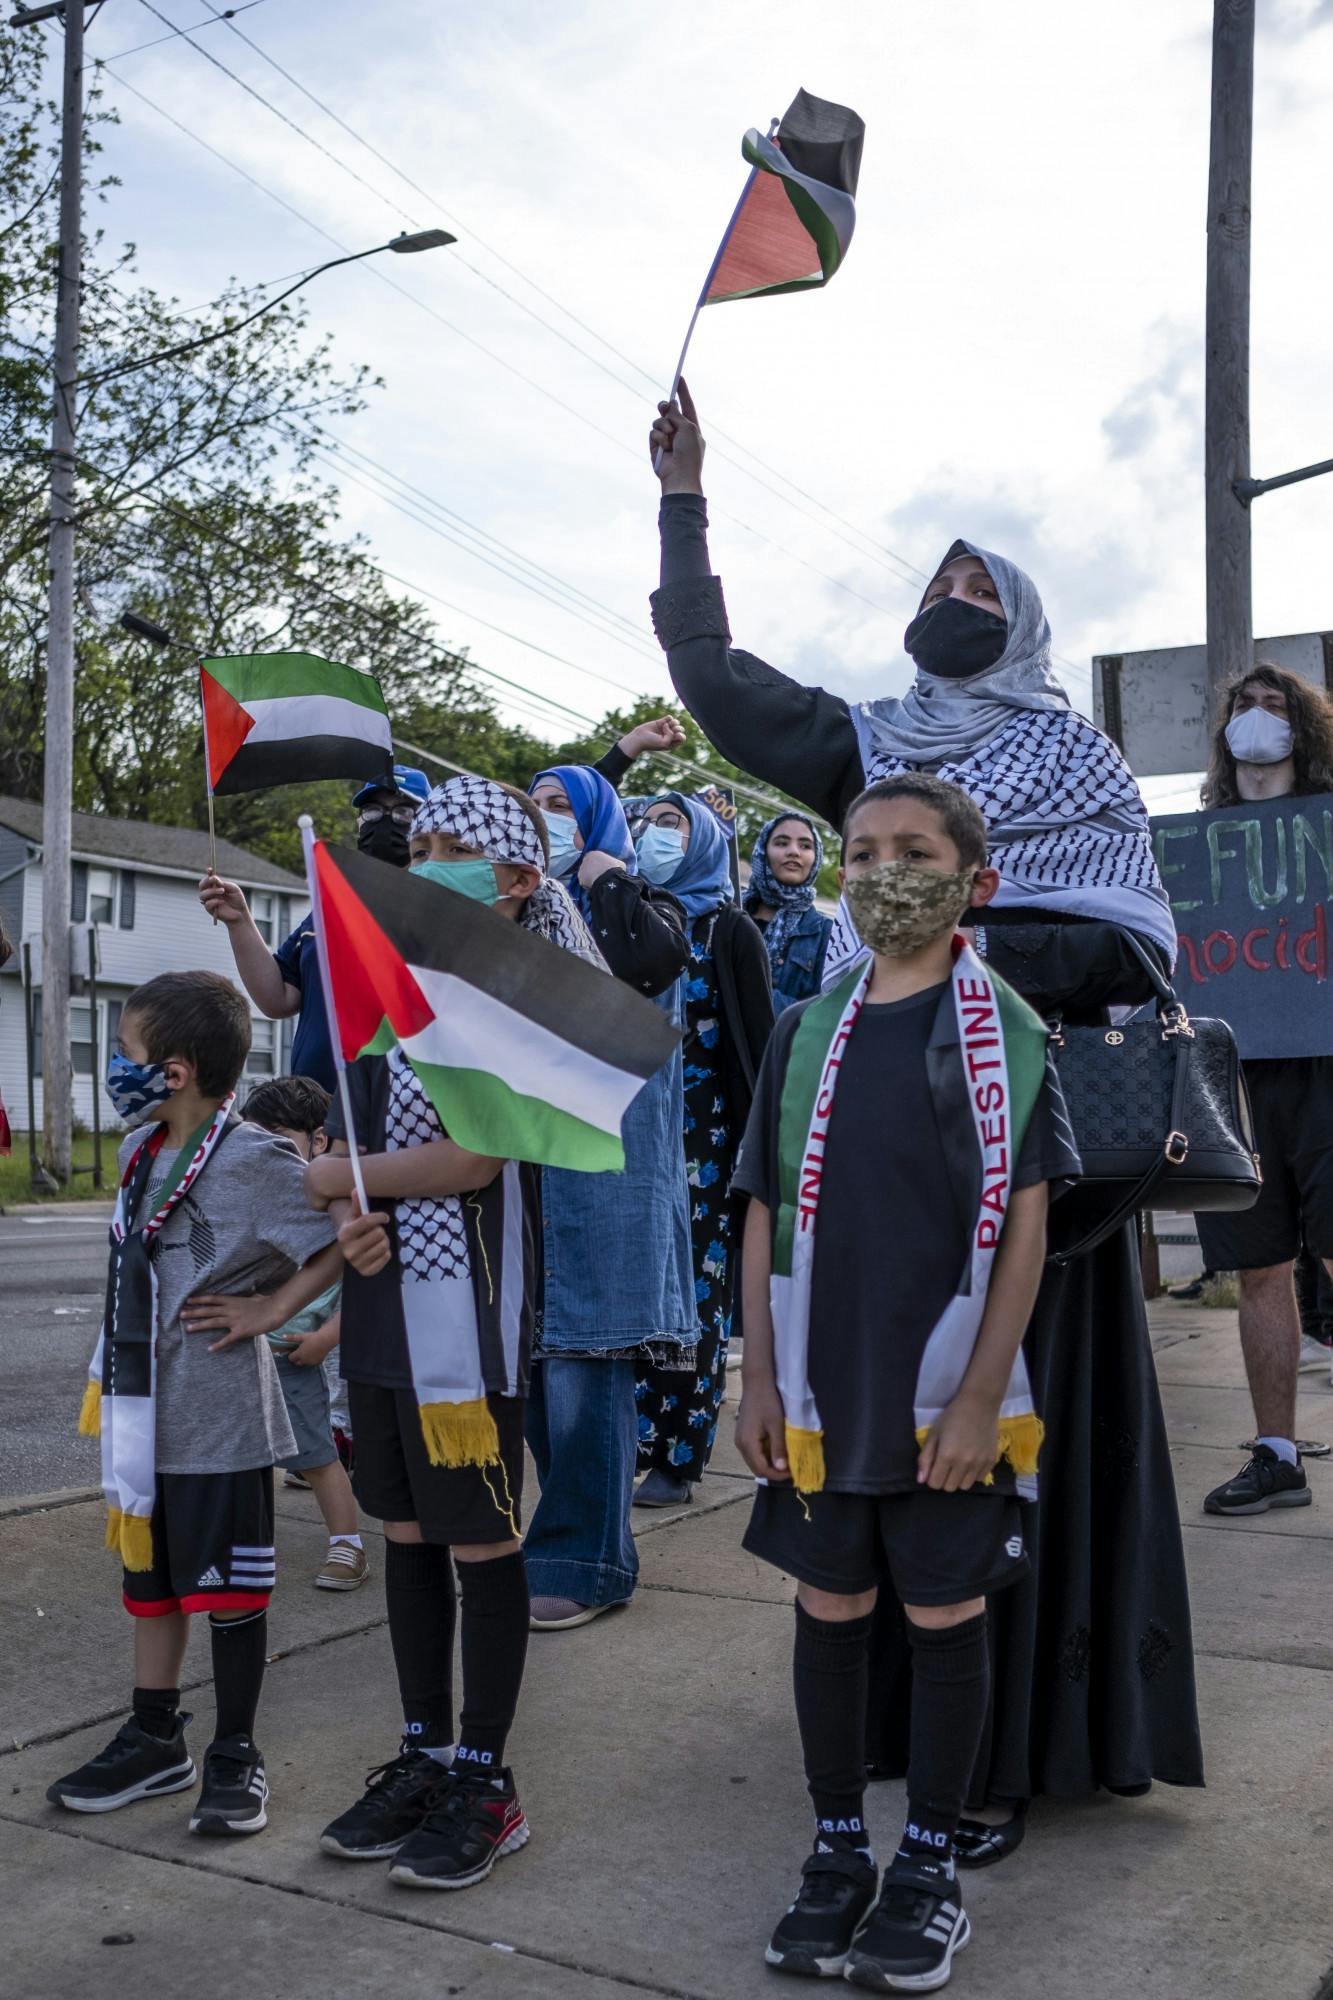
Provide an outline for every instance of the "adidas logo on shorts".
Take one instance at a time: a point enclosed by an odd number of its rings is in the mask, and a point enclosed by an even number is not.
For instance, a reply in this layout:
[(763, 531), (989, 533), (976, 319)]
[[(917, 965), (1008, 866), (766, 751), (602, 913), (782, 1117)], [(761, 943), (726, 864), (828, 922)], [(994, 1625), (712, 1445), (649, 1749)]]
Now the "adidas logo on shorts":
[(223, 1587), (225, 1581), (216, 1566), (210, 1566), (199, 1579), (196, 1588), (200, 1590)]
[(1004, 1545), (1006, 1553), (1013, 1559), (1017, 1559), (1021, 1557), (1024, 1551), (1024, 1545), (1021, 1535), (1016, 1535), (1007, 1539)]

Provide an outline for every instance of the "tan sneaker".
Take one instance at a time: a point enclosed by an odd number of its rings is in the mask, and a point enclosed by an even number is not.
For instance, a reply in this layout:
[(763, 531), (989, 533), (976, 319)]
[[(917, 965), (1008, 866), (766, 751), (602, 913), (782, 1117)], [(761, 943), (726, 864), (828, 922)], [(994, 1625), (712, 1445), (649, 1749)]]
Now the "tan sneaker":
[(330, 1544), (326, 1560), (314, 1579), (315, 1587), (330, 1590), (345, 1591), (357, 1588), (367, 1580), (370, 1574), (368, 1559), (365, 1550), (348, 1541), (338, 1539)]

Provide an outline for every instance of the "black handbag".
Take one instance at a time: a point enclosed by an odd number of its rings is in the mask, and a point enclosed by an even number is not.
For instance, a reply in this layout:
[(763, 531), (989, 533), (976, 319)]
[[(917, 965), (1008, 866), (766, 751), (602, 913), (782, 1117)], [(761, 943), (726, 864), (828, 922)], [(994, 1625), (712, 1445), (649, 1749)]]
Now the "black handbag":
[(1137, 1210), (1238, 1211), (1256, 1203), (1262, 1182), (1247, 1088), (1231, 1028), (1220, 1019), (1192, 1019), (1157, 965), (1131, 934), (1124, 934), (1152, 981), (1156, 996), (1155, 1012), (1117, 1026), (1067, 1026), (1057, 1019), (1051, 1023), (1053, 1051), (1084, 1173), (1077, 1189), (1104, 1193), (1112, 1205), (1077, 1242), (1052, 1253), (1047, 1261), (1062, 1266), (1102, 1243)]

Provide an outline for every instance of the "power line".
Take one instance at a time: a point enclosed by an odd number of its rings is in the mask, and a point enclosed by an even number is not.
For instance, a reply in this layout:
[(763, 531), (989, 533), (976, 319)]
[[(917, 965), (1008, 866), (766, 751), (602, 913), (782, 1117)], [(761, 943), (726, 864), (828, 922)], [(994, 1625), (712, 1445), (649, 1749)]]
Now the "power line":
[(111, 63), (158, 46), (192, 32), (221, 24), (232, 25), (232, 16), (262, 4), (264, 0), (242, 0), (242, 4), (224, 11), (213, 9), (213, 18), (192, 24), (187, 29), (173, 28), (170, 33), (136, 45), (100, 59), (103, 63)]

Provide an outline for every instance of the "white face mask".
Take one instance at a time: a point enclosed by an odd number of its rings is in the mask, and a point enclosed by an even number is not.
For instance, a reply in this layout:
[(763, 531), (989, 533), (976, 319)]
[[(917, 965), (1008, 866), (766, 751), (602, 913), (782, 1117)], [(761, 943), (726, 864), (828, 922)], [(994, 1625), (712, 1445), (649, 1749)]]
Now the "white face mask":
[(1225, 733), (1227, 742), (1238, 763), (1264, 765), (1280, 763), (1291, 756), (1294, 735), (1289, 723), (1256, 706), (1234, 715), (1228, 724)]
[(550, 858), (550, 875), (559, 878), (571, 873), (581, 860), (582, 849), (575, 843), (576, 826), (572, 816), (548, 812), (543, 809), (543, 817), (546, 825)]

